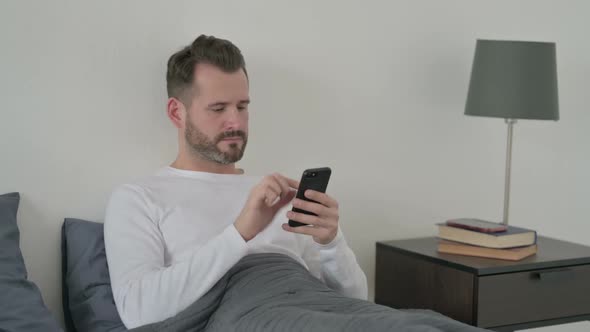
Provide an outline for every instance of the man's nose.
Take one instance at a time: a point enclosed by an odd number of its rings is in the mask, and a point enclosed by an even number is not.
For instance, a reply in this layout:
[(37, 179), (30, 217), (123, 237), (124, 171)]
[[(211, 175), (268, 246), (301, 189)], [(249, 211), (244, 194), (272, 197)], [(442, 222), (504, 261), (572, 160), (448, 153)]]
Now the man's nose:
[(229, 112), (226, 112), (227, 116), (225, 120), (225, 126), (226, 130), (235, 130), (242, 129), (243, 124), (242, 124), (240, 111), (236, 107), (232, 107), (232, 108), (227, 111)]

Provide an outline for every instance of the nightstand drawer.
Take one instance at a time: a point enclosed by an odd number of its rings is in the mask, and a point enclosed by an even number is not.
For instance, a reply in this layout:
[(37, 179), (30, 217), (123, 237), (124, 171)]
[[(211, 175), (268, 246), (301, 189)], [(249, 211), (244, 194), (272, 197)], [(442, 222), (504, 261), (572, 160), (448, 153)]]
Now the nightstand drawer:
[(590, 265), (579, 265), (556, 268), (514, 273), (510, 273), (479, 277), (478, 285), (477, 325), (484, 327), (513, 324), (586, 314), (590, 314)]

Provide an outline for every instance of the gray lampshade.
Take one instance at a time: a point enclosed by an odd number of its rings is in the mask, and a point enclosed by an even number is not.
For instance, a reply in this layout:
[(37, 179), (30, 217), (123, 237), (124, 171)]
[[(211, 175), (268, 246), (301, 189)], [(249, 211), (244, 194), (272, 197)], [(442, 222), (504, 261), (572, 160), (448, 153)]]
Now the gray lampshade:
[(520, 119), (559, 120), (555, 43), (493, 40), (477, 40), (465, 110), (466, 115)]

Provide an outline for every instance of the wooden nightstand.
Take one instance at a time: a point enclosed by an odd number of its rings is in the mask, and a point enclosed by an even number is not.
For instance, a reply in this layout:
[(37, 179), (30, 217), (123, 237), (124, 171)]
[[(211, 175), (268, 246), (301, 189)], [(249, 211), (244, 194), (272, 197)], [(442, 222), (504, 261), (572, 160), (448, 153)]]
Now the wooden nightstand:
[(517, 262), (436, 253), (437, 241), (435, 237), (424, 238), (381, 242), (376, 243), (376, 267), (375, 302), (397, 308), (431, 309), (457, 320), (476, 326), (498, 331), (507, 331), (566, 323), (590, 319), (590, 247), (544, 237), (538, 237), (538, 251), (536, 255)]

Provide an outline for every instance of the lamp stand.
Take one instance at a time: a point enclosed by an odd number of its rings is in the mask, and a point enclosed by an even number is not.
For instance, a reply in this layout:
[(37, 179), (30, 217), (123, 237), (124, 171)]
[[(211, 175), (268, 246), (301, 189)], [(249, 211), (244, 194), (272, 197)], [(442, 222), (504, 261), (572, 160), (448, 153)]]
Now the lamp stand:
[(504, 120), (508, 126), (507, 143), (506, 163), (505, 180), (504, 203), (503, 220), (501, 224), (508, 225), (509, 213), (510, 184), (511, 168), (512, 145), (513, 131), (513, 125), (518, 121), (515, 119), (510, 119), (508, 118)]

